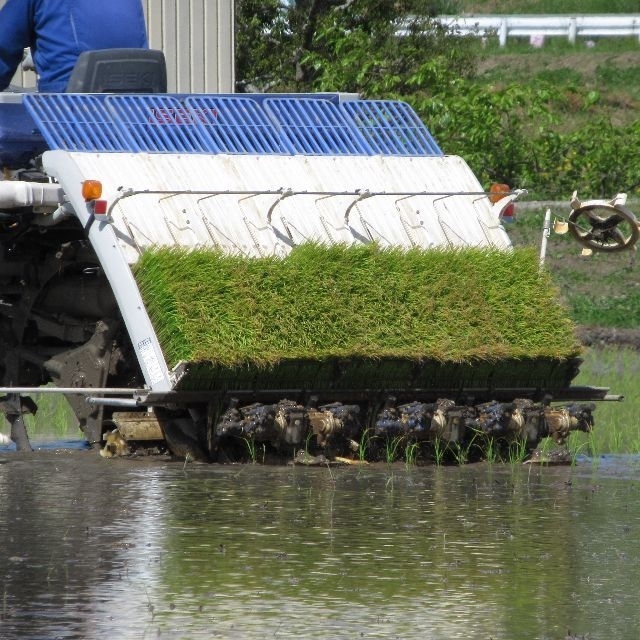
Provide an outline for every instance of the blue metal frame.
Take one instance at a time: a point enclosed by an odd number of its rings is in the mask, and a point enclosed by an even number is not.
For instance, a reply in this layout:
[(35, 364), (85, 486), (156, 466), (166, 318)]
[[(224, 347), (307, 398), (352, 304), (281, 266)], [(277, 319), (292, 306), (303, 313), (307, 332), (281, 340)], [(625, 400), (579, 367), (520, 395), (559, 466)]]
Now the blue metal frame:
[(259, 98), (248, 95), (193, 95), (37, 94), (25, 94), (23, 102), (51, 149), (94, 152), (207, 153), (254, 154), (442, 156), (442, 152), (428, 130), (408, 104), (399, 101), (339, 100), (322, 97), (264, 94)]

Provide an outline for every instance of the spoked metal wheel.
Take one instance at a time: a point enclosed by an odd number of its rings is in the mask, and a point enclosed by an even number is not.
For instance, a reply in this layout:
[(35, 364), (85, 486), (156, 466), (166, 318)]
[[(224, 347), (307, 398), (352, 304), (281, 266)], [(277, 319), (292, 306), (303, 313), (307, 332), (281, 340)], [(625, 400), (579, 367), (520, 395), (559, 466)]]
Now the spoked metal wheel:
[(628, 210), (620, 205), (616, 206), (598, 203), (583, 206), (574, 210), (569, 217), (569, 230), (579, 243), (586, 247), (595, 251), (616, 252), (632, 248), (636, 243), (640, 235), (637, 218)]

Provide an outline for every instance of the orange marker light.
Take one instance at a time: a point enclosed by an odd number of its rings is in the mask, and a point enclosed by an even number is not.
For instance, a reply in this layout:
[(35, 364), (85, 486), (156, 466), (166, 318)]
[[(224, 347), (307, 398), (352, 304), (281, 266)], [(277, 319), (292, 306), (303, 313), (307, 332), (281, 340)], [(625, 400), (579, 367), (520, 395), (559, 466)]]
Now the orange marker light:
[(99, 199), (102, 194), (102, 183), (97, 180), (85, 180), (82, 184), (82, 195), (85, 201), (87, 202)]
[(504, 197), (510, 194), (510, 189), (507, 184), (499, 183), (493, 183), (490, 187), (490, 194), (489, 198), (491, 203), (494, 204)]

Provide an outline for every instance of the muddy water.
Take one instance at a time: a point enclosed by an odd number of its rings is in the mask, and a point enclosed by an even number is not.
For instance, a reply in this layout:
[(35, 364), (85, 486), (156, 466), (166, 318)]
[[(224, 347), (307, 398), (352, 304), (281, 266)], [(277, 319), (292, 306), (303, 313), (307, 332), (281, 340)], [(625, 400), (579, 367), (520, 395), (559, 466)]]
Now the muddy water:
[(564, 639), (568, 631), (591, 640), (636, 640), (640, 623), (640, 459), (608, 456), (597, 461), (581, 460), (573, 467), (478, 465), (444, 468), (321, 468), (191, 465), (159, 459), (101, 459), (94, 451), (49, 448), (29, 454), (0, 451), (0, 638), (8, 640), (72, 638), (87, 639), (315, 638), (320, 639), (401, 638), (496, 640)]

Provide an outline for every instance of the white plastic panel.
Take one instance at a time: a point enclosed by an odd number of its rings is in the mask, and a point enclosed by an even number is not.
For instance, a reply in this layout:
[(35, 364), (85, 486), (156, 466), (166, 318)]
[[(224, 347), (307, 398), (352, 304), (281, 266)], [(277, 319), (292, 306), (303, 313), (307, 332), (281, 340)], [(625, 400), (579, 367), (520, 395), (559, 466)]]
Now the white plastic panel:
[[(151, 246), (216, 247), (227, 252), (255, 256), (286, 254), (294, 244), (309, 241), (351, 243), (376, 241), (385, 246), (421, 247), (454, 246), (492, 246), (507, 249), (511, 246), (507, 234), (491, 212), (491, 203), (468, 166), (460, 157), (316, 156), (199, 155), (107, 153), (68, 153), (84, 177), (102, 180), (105, 198), (112, 205), (113, 223), (129, 264), (136, 262), (139, 252)], [(128, 190), (139, 194), (122, 197)]]

